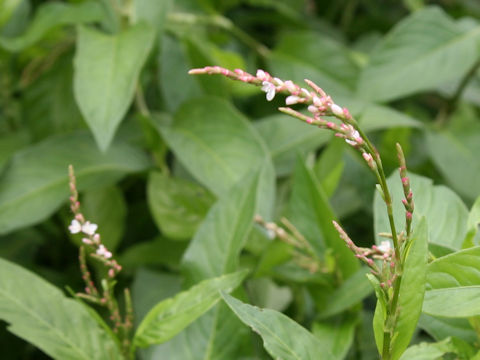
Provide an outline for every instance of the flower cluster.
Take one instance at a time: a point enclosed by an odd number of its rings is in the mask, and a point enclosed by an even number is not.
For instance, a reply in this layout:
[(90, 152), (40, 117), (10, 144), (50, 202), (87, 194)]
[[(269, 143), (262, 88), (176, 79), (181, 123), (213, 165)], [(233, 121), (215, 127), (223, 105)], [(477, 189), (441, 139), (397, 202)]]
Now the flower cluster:
[[(333, 102), (332, 98), (321, 88), (312, 81), (305, 79), (305, 82), (311, 90), (301, 87), (289, 80), (283, 80), (272, 76), (267, 72), (261, 69), (257, 70), (255, 75), (250, 74), (240, 69), (236, 69), (233, 71), (217, 66), (209, 66), (202, 68), (189, 70), (189, 74), (219, 74), (227, 77), (231, 79), (259, 86), (266, 94), (266, 99), (269, 101), (273, 100), (277, 93), (287, 95), (285, 99), (285, 103), (288, 107), (279, 107), (280, 111), (303, 121), (334, 132), (336, 136), (345, 139), (346, 143), (359, 150), (370, 168), (375, 171), (376, 165), (376, 160), (375, 151), (367, 145), (348, 109), (341, 107)], [(307, 115), (291, 108), (290, 105), (302, 104), (306, 105), (309, 115)], [(333, 121), (328, 121), (322, 118), (324, 116), (330, 116), (340, 120), (340, 124)]]
[[(79, 258), (82, 275), (86, 285), (85, 289), (85, 293), (78, 293), (77, 296), (96, 304), (107, 307), (110, 313), (110, 319), (114, 325), (114, 332), (120, 334), (124, 342), (128, 342), (128, 335), (133, 325), (133, 312), (131, 305), (129, 290), (125, 288), (125, 299), (126, 307), (124, 319), (122, 319), (114, 294), (115, 276), (120, 272), (122, 268), (114, 258), (113, 260), (113, 255), (101, 241), (101, 235), (97, 233), (98, 225), (86, 220), (80, 209), (80, 203), (78, 199), (78, 192), (76, 186), (76, 180), (73, 171), (73, 167), (69, 166), (69, 182), (71, 194), (70, 199), (70, 207), (74, 217), (68, 228), (72, 234), (81, 234), (83, 235)], [(101, 291), (98, 290), (92, 278), (87, 265), (86, 256), (87, 250), (91, 257), (103, 264), (107, 270), (108, 278), (101, 281)]]

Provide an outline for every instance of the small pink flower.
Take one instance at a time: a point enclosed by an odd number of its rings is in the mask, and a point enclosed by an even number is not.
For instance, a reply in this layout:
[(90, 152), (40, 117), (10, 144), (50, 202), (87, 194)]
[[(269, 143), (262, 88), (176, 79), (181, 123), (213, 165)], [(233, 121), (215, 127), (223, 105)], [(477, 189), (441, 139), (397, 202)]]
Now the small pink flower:
[(275, 96), (276, 92), (276, 88), (275, 85), (270, 82), (266, 81), (263, 81), (261, 90), (265, 92), (266, 92), (266, 97), (267, 101), (272, 101)]
[(291, 95), (286, 98), (286, 105), (292, 105), (297, 104), (297, 103), (302, 101), (303, 99), (298, 96), (292, 95)]
[(112, 257), (112, 253), (108, 251), (106, 247), (105, 246), (101, 244), (98, 248), (96, 252), (96, 254), (105, 258), (108, 259)]
[(338, 116), (339, 117), (343, 117), (344, 115), (343, 109), (339, 106), (338, 105), (333, 103), (333, 104), (330, 105), (330, 109), (334, 115)]
[(94, 235), (98, 227), (97, 225), (88, 221), (86, 221), (82, 226), (82, 232), (88, 235)]
[(263, 70), (259, 69), (258, 69), (256, 73), (256, 77), (261, 80), (264, 81), (265, 81), (269, 78), (265, 72)]
[(71, 233), (74, 234), (78, 233), (82, 230), (82, 226), (78, 220), (74, 219), (75, 220), (72, 220), (71, 224), (68, 228)]
[(391, 249), (391, 245), (389, 241), (388, 240), (386, 241), (381, 241), (380, 246), (379, 244), (377, 248), (381, 251), (381, 252), (386, 253), (390, 251)]

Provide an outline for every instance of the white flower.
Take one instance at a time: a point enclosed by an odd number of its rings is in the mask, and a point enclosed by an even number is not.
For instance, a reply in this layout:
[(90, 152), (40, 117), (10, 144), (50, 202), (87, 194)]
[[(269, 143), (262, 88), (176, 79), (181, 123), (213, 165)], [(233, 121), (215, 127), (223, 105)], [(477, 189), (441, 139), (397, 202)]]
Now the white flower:
[(256, 77), (261, 80), (265, 80), (267, 77), (266, 73), (263, 70), (259, 69), (258, 69), (256, 73)]
[(69, 231), (73, 234), (79, 233), (82, 229), (82, 226), (78, 220), (74, 219), (73, 219), (70, 226), (68, 227)]
[(330, 108), (333, 114), (339, 117), (343, 117), (344, 116), (343, 109), (339, 106), (338, 105), (333, 103), (333, 104), (330, 105)]
[(88, 221), (86, 221), (81, 228), (82, 232), (88, 235), (94, 235), (98, 227), (97, 224), (91, 223)]
[(106, 247), (105, 246), (101, 244), (98, 249), (97, 248), (96, 254), (105, 258), (108, 259), (112, 257), (112, 253), (108, 251)]
[(267, 101), (270, 101), (274, 98), (276, 93), (276, 89), (275, 85), (267, 81), (263, 81), (261, 90), (265, 92), (266, 92), (266, 97)]
[(381, 241), (380, 245), (377, 247), (381, 252), (386, 253), (390, 251), (391, 249), (391, 245), (389, 241), (387, 240), (385, 241)]
[(292, 95), (291, 95), (286, 98), (286, 105), (291, 105), (296, 104), (303, 99), (298, 96)]

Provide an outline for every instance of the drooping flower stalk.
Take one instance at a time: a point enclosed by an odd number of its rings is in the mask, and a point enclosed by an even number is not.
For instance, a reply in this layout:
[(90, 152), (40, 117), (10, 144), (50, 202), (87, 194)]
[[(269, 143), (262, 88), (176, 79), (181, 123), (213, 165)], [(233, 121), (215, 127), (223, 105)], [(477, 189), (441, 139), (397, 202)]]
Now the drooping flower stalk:
[[(289, 80), (285, 81), (271, 75), (266, 71), (258, 70), (254, 76), (240, 69), (230, 70), (217, 66), (209, 66), (203, 68), (190, 70), (188, 74), (217, 74), (225, 76), (231, 79), (258, 86), (266, 93), (266, 98), (269, 102), (278, 94), (287, 95), (285, 102), (287, 106), (278, 108), (282, 112), (305, 122), (334, 132), (336, 136), (344, 139), (346, 143), (360, 152), (367, 165), (375, 175), (378, 181), (380, 193), (385, 203), (391, 232), (388, 237), (392, 238), (393, 250), (389, 241), (384, 241), (378, 246), (367, 249), (357, 247), (342, 228), (334, 221), (334, 225), (340, 236), (359, 259), (366, 263), (372, 270), (372, 274), (377, 277), (388, 303), (387, 317), (385, 321), (382, 357), (389, 360), (394, 326), (400, 310), (397, 306), (403, 269), (402, 243), (398, 240), (408, 241), (411, 234), (411, 229), (413, 206), (412, 193), (406, 171), (405, 160), (399, 144), (398, 149), (400, 164), (400, 170), (405, 196), (404, 203), (406, 211), (406, 239), (398, 234), (393, 216), (393, 205), (379, 153), (348, 110), (337, 105), (325, 91), (310, 80), (304, 80), (310, 90), (299, 86)], [(302, 113), (290, 107), (297, 104), (307, 105), (308, 114)], [(382, 269), (378, 268), (373, 259), (382, 261)], [(334, 117), (337, 121), (327, 121), (324, 116)]]

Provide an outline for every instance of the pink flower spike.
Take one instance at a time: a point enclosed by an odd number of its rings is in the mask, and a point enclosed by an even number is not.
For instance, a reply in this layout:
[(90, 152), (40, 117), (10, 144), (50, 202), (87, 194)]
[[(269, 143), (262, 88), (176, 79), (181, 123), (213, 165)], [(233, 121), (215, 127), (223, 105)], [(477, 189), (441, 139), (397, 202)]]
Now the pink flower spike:
[(82, 226), (78, 220), (74, 219), (75, 220), (72, 220), (71, 224), (68, 228), (71, 233), (74, 234), (78, 233), (82, 230)]
[(88, 221), (86, 221), (82, 226), (82, 232), (88, 235), (94, 235), (98, 227), (98, 225), (93, 223), (91, 223)]

